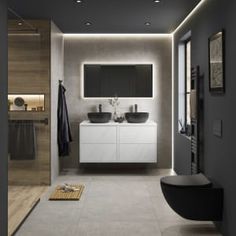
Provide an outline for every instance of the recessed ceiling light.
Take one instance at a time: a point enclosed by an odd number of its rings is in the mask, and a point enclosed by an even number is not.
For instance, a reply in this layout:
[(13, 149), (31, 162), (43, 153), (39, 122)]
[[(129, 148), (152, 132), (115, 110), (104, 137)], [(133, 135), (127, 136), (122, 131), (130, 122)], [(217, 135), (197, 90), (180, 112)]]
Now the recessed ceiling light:
[(75, 0), (76, 3), (82, 3), (84, 1), (80, 0)]
[(149, 22), (145, 22), (146, 27), (147, 26), (150, 26), (152, 24)]
[(90, 22), (85, 22), (86, 27), (87, 26), (91, 26), (93, 24)]
[(22, 26), (24, 24), (22, 22), (18, 22), (18, 26)]
[(156, 3), (160, 3), (162, 1), (158, 0), (155, 0), (152, 2)]

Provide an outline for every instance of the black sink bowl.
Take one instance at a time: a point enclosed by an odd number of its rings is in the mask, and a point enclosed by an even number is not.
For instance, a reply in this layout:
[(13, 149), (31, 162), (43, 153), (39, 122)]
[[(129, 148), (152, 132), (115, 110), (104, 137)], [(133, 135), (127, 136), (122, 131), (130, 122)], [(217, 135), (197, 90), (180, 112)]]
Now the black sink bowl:
[(91, 123), (106, 123), (110, 121), (112, 116), (112, 113), (108, 112), (93, 112), (86, 114), (88, 115), (88, 119), (89, 119)]
[(147, 112), (128, 112), (130, 113), (125, 113), (125, 117), (128, 123), (144, 123), (148, 120), (149, 116), (149, 113)]

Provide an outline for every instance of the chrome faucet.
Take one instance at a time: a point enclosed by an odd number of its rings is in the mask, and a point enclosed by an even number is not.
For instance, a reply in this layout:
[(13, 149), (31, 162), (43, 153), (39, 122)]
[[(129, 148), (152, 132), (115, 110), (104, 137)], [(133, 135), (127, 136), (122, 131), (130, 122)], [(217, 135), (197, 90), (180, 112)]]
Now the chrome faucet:
[(99, 111), (101, 114), (102, 110), (102, 104), (99, 104)]
[(138, 112), (138, 105), (136, 103), (134, 106), (135, 112)]

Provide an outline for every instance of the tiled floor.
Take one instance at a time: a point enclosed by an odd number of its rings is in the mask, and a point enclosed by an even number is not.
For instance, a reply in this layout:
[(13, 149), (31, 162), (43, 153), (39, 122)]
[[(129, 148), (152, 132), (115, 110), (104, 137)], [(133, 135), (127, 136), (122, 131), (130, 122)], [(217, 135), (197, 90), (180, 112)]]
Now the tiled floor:
[[(55, 183), (43, 197), (40, 203), (25, 222), (16, 235), (19, 236), (83, 236), (209, 236), (219, 236), (219, 235), (211, 222), (195, 222), (182, 219), (169, 208), (162, 195), (159, 183), (161, 176), (170, 174), (170, 170), (150, 170), (141, 169), (132, 171), (128, 170), (122, 172), (121, 170), (108, 172), (102, 171), (81, 171), (77, 173), (71, 171), (60, 176)], [(80, 201), (48, 201), (49, 196), (56, 184), (66, 183), (81, 183), (85, 185), (85, 189)]]

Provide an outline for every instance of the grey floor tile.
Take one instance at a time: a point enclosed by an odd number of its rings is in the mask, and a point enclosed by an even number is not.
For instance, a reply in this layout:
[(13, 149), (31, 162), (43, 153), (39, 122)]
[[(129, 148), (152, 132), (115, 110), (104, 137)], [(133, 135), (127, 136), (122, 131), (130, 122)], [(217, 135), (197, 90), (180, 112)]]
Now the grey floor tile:
[(81, 219), (89, 221), (143, 221), (154, 220), (156, 219), (154, 209), (153, 211), (152, 205), (148, 198), (144, 197), (138, 197), (134, 198), (127, 196), (115, 196), (111, 198), (99, 197), (88, 197), (85, 203), (84, 207), (82, 211)]
[[(56, 236), (60, 235), (63, 236), (67, 236), (71, 235), (68, 233), (75, 229), (71, 229), (71, 227), (68, 227), (69, 225), (67, 221), (65, 220), (66, 222), (64, 223), (60, 222), (54, 223), (49, 221), (48, 223), (37, 222), (37, 221), (30, 223), (32, 224), (27, 224), (23, 225), (19, 231), (17, 232), (16, 236)], [(74, 222), (72, 227), (76, 227), (75, 226)]]
[(181, 222), (176, 222), (172, 221), (159, 223), (160, 228), (163, 236), (221, 236), (221, 234), (217, 232), (216, 228), (214, 226), (211, 222), (203, 222), (205, 223), (189, 221), (185, 220), (184, 222), (184, 220)]
[[(170, 208), (165, 200), (160, 187), (160, 180), (163, 176), (176, 174), (168, 169), (138, 169), (130, 172), (126, 170), (122, 173), (109, 171), (95, 171), (95, 172), (83, 170), (71, 170), (63, 172), (57, 179), (53, 185), (42, 198), (40, 202), (16, 234), (16, 236), (68, 236), (72, 235), (85, 236), (187, 236), (220, 236), (211, 222), (196, 222), (186, 220), (179, 216)], [(80, 201), (48, 201), (49, 196), (57, 185), (62, 183), (84, 184), (85, 188)]]
[(147, 185), (147, 190), (150, 197), (163, 197), (163, 194), (161, 190), (160, 184), (160, 180), (158, 178), (157, 180), (153, 181), (155, 180), (145, 181), (146, 187)]
[(131, 197), (146, 197), (150, 196), (148, 194), (147, 187), (145, 183), (140, 181), (124, 181), (120, 180), (114, 181), (104, 181), (101, 180), (97, 181), (93, 181), (90, 186), (88, 193), (88, 196), (93, 197), (111, 197), (122, 196), (127, 195)]
[(74, 235), (87, 236), (161, 236), (161, 233), (156, 222), (147, 222), (144, 224), (140, 222), (110, 222), (106, 224), (104, 224), (100, 222), (80, 222), (78, 226)]
[(150, 198), (153, 205), (153, 208), (158, 221), (169, 221), (173, 220), (176, 221), (176, 220), (180, 221), (184, 218), (181, 217), (176, 213), (172, 210), (166, 201), (163, 196), (158, 196), (160, 197), (152, 197)]

